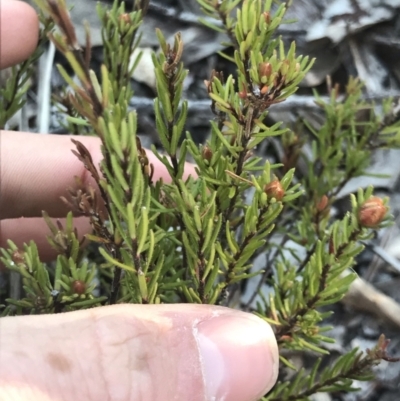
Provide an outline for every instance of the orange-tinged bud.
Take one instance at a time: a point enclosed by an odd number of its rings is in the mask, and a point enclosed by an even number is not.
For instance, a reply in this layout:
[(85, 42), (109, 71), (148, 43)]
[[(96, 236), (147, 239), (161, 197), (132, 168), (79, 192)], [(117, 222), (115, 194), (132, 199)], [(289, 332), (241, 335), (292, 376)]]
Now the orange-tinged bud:
[(376, 227), (380, 223), (381, 223), (385, 216), (387, 212), (388, 208), (384, 204), (382, 199), (378, 197), (373, 196), (364, 202), (361, 206), (358, 213), (358, 220), (360, 224), (365, 227), (371, 227), (369, 228)]
[(270, 184), (265, 185), (264, 190), (265, 193), (267, 194), (269, 198), (274, 198), (278, 201), (281, 201), (285, 193), (285, 191), (280, 181), (278, 180), (274, 180), (269, 183)]
[(119, 18), (120, 20), (125, 22), (126, 23), (130, 23), (131, 21), (130, 15), (128, 13), (124, 13), (120, 15)]
[(238, 94), (241, 99), (247, 99), (247, 92), (245, 91), (240, 91)]
[(264, 77), (268, 77), (271, 75), (272, 71), (272, 66), (271, 64), (267, 62), (264, 62), (259, 64), (259, 76), (261, 77), (266, 76)]
[(208, 145), (205, 145), (202, 149), (202, 158), (206, 160), (210, 161), (213, 155), (213, 153), (211, 149)]
[(269, 24), (270, 24), (271, 20), (270, 13), (268, 12), (264, 12), (263, 15), (266, 23)]
[(263, 96), (264, 95), (268, 92), (269, 87), (268, 89), (268, 86), (264, 85), (261, 89), (260, 92)]
[(329, 199), (328, 198), (326, 195), (323, 195), (319, 201), (316, 206), (318, 212), (322, 212), (327, 207)]
[(238, 92), (239, 97), (242, 99), (246, 99), (248, 98), (247, 85), (244, 83), (242, 83), (241, 87), (241, 91)]
[(12, 254), (12, 258), (13, 262), (17, 264), (24, 263), (24, 255), (21, 251), (17, 250), (15, 250)]
[(84, 293), (86, 289), (86, 285), (83, 281), (79, 280), (75, 280), (72, 284), (72, 286), (73, 292), (79, 295), (83, 294)]

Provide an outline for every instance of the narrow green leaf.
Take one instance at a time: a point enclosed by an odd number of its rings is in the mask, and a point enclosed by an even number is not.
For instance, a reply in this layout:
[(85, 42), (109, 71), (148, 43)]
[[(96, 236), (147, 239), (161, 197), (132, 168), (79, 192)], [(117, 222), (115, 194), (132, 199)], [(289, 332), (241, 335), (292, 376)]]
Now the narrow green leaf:
[(115, 259), (110, 255), (109, 254), (104, 248), (100, 247), (99, 250), (100, 253), (106, 260), (108, 262), (114, 266), (120, 267), (121, 269), (133, 272), (136, 272), (136, 270), (131, 266), (126, 265)]

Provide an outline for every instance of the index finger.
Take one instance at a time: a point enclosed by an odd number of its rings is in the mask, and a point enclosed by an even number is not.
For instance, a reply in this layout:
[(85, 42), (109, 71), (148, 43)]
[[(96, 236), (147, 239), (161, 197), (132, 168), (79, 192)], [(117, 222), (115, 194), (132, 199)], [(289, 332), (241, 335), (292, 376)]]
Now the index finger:
[[(75, 176), (81, 177), (83, 183), (91, 185), (97, 190), (97, 185), (82, 163), (71, 151), (76, 146), (71, 142), (71, 138), (75, 138), (85, 146), (91, 154), (95, 166), (97, 167), (102, 159), (100, 138), (94, 137), (81, 137), (61, 135), (44, 135), (7, 131), (0, 131), (0, 220), (23, 217), (40, 217), (43, 209), (52, 217), (64, 217), (68, 211), (65, 205), (59, 198), (67, 195), (67, 189), (76, 187)], [(147, 155), (150, 163), (154, 164), (154, 182), (161, 178), (166, 181), (170, 178), (165, 166), (158, 160), (152, 152), (148, 151)], [(185, 168), (185, 176), (191, 175), (195, 176), (194, 166), (187, 164)]]

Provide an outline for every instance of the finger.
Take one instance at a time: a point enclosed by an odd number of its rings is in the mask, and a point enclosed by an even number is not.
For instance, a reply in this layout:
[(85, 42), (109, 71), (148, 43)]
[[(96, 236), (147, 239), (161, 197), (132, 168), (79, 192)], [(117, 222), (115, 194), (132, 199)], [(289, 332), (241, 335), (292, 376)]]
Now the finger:
[[(71, 141), (71, 137), (58, 135), (37, 135), (26, 133), (3, 131), (1, 135), (0, 160), (1, 187), (0, 210), (0, 219), (24, 217), (40, 217), (44, 209), (52, 217), (65, 217), (68, 210), (59, 197), (67, 195), (66, 188), (75, 186), (74, 176), (78, 176), (86, 183), (95, 184), (85, 169), (83, 165), (71, 151), (75, 146)], [(83, 137), (78, 139), (87, 146), (92, 154), (96, 165), (101, 161), (100, 143), (98, 139), (93, 137)]]
[(0, 50), (0, 69), (5, 68), (23, 61), (35, 50), (38, 42), (39, 24), (38, 17), (34, 9), (27, 4), (21, 1), (11, 0), (1, 0), (0, 9), (0, 39), (1, 43)]
[(9, 399), (27, 400), (23, 393), (29, 394), (29, 401), (58, 400), (88, 400), (111, 399), (115, 401), (162, 401), (166, 400), (187, 401), (223, 400), (228, 401), (256, 401), (272, 387), (277, 377), (278, 363), (278, 353), (276, 341), (269, 325), (254, 315), (221, 307), (197, 305), (121, 305), (56, 315), (7, 317), (0, 320), (1, 345), (0, 350), (0, 397), (6, 391)]
[[(32, 241), (36, 243), (41, 261), (45, 262), (49, 262), (56, 259), (57, 255), (56, 251), (52, 248), (47, 240), (47, 236), (51, 234), (50, 230), (45, 222), (43, 218), (20, 218), (18, 219), (10, 219), (0, 221), (0, 248), (8, 248), (7, 240), (12, 240), (19, 249), (23, 249), (23, 244)], [(78, 232), (78, 238), (82, 239), (84, 235), (92, 231), (88, 218), (82, 217), (76, 217), (74, 220), (74, 225)], [(59, 218), (61, 223), (65, 228), (65, 219)], [(2, 267), (0, 261), (0, 271)]]
[[(71, 141), (72, 136), (56, 135), (37, 135), (26, 133), (2, 131), (0, 139), (0, 194), (0, 219), (8, 219), (22, 217), (36, 217), (41, 216), (42, 210), (46, 210), (51, 217), (64, 217), (69, 210), (59, 198), (67, 195), (66, 188), (75, 187), (75, 176), (80, 177), (84, 183), (89, 183), (97, 190), (97, 186), (83, 165), (71, 151), (75, 146)], [(73, 137), (85, 145), (91, 153), (95, 166), (98, 166), (102, 158), (99, 139), (95, 137)], [(168, 182), (169, 176), (167, 170), (159, 161), (152, 152), (148, 151), (149, 160), (155, 167), (154, 181), (161, 177)], [(194, 174), (194, 166), (187, 165), (186, 175)]]

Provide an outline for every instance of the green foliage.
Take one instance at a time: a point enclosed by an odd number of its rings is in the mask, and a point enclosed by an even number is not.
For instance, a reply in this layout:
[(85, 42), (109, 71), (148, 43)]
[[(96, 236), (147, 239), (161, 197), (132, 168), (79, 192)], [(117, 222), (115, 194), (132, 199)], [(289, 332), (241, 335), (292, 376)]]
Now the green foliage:
[[(157, 129), (164, 152), (152, 151), (170, 174), (170, 182), (154, 181), (154, 169), (137, 135), (137, 114), (128, 107), (132, 92), (129, 79), (138, 61), (130, 58), (138, 44), (137, 31), (148, 7), (148, 1), (136, 1), (132, 12), (126, 13), (124, 4), (117, 0), (109, 10), (99, 5), (97, 10), (103, 25), (104, 61), (99, 78), (90, 69), (90, 35), (87, 29), (86, 50), (80, 48), (64, 1), (36, 0), (43, 14), (58, 27), (48, 35), (58, 50), (65, 55), (79, 80), (75, 82), (63, 68), (58, 67), (69, 88), (55, 98), (66, 115), (69, 129), (75, 134), (96, 135), (101, 139), (103, 159), (99, 166), (95, 165), (89, 152), (77, 138), (74, 151), (96, 183), (97, 188), (83, 186), (79, 181), (64, 200), (75, 214), (89, 218), (94, 231), (85, 238), (99, 247), (100, 262), (89, 260), (79, 241), (70, 212), (65, 227), (44, 216), (52, 233), (48, 240), (59, 256), (53, 266), (43, 265), (33, 242), (18, 250), (10, 240), (0, 260), (23, 277), (24, 297), (18, 300), (8, 299), (3, 314), (56, 313), (114, 303), (165, 303), (180, 302), (233, 305), (240, 291), (240, 283), (257, 275), (258, 289), (243, 308), (253, 311), (272, 325), (281, 350), (311, 351), (323, 355), (328, 353), (323, 343), (332, 341), (325, 334), (324, 320), (331, 314), (320, 310), (339, 301), (346, 293), (355, 277), (351, 269), (362, 248), (360, 241), (370, 238), (375, 230), (389, 224), (386, 202), (372, 197), (372, 187), (351, 197), (352, 207), (343, 218), (333, 218), (330, 210), (339, 192), (350, 179), (365, 174), (374, 149), (398, 146), (400, 130), (390, 99), (383, 106), (383, 114), (376, 113), (374, 105), (362, 100), (362, 86), (357, 80), (351, 79), (342, 96), (337, 86), (330, 90), (330, 102), (324, 103), (316, 94), (316, 101), (325, 115), (325, 122), (320, 128), (303, 121), (301, 129), (291, 129), (280, 123), (270, 126), (267, 122), (268, 109), (292, 95), (314, 61), (297, 54), (294, 42), (287, 51), (275, 33), (285, 14), (285, 3), (272, 12), (272, 1), (250, 0), (198, 0), (207, 15), (218, 19), (223, 27), (203, 21), (212, 28), (226, 32), (234, 49), (234, 57), (225, 56), (237, 66), (237, 75), (225, 77), (215, 70), (206, 84), (214, 117), (208, 142), (198, 147), (185, 130), (189, 104), (182, 97), (184, 81), (187, 73), (181, 60), (184, 45), (178, 33), (169, 45), (161, 32), (157, 31), (161, 51), (153, 56), (158, 95), (154, 102)], [(356, 350), (342, 356), (331, 366), (321, 370), (319, 361), (310, 372), (299, 371), (294, 382), (278, 383), (265, 400), (307, 400), (314, 392), (351, 391), (353, 380), (368, 379), (372, 365), (387, 358), (383, 339), (375, 350), (363, 355)], [(278, 137), (283, 149), (283, 156), (277, 165), (253, 155), (257, 146)], [(263, 253), (268, 261), (264, 270), (256, 272), (251, 270), (255, 257)], [(185, 164), (188, 157), (195, 161), (197, 177), (185, 175)], [(306, 174), (299, 174), (295, 169), (299, 161), (305, 162)], [(370, 207), (379, 207), (378, 219), (371, 221)], [(266, 284), (272, 289), (267, 299), (259, 290)], [(258, 293), (262, 300), (254, 311), (251, 306)], [(21, 85), (15, 99), (27, 90)], [(311, 143), (311, 154), (305, 151), (305, 143)], [(9, 118), (13, 105), (2, 121)], [(282, 354), (281, 361), (291, 367)]]
[(377, 365), (381, 359), (394, 362), (395, 361), (386, 355), (386, 349), (389, 342), (383, 335), (381, 335), (375, 348), (368, 351), (364, 354), (357, 349), (354, 349), (338, 358), (333, 364), (322, 369), (321, 366), (322, 359), (318, 359), (308, 374), (304, 369), (299, 370), (293, 381), (279, 382), (271, 392), (262, 400), (275, 401), (281, 400), (290, 401), (304, 401), (309, 400), (311, 395), (320, 392), (325, 392), (332, 393), (357, 391), (358, 389), (353, 386), (353, 380), (362, 381), (371, 380), (373, 376), (370, 371), (371, 367)]

